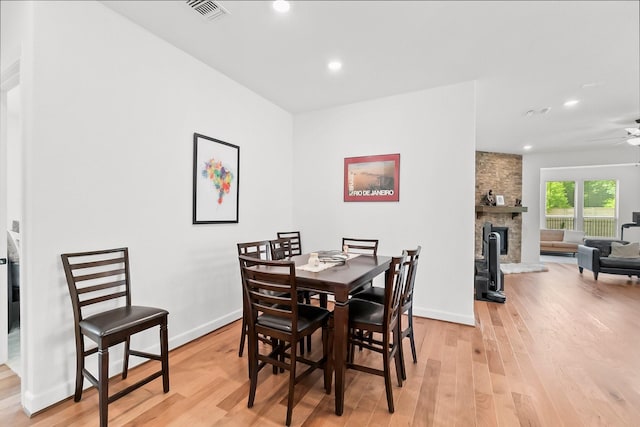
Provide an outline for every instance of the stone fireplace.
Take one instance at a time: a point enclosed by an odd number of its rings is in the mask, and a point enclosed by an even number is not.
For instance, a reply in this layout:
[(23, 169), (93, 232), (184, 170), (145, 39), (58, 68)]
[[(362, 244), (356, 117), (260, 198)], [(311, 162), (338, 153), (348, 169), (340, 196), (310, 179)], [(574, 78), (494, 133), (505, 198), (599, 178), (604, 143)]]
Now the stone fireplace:
[[(486, 152), (476, 151), (476, 180), (475, 205), (480, 207), (483, 203), (483, 198), (489, 190), (493, 190), (493, 195), (502, 195), (505, 203), (505, 210), (497, 209), (476, 212), (475, 231), (475, 258), (482, 258), (482, 227), (485, 222), (490, 222), (501, 235), (502, 244), (500, 262), (505, 263), (519, 263), (521, 259), (522, 213), (509, 211), (510, 207), (515, 209), (516, 199), (522, 199), (522, 155)], [(500, 230), (504, 230), (504, 237), (502, 234)]]

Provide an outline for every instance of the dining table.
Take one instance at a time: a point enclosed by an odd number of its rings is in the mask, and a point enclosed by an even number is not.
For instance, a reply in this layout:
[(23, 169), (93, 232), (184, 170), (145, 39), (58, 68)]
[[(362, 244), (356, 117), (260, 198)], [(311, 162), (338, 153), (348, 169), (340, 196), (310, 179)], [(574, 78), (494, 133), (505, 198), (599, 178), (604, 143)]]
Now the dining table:
[(385, 280), (387, 279), (392, 258), (387, 256), (358, 255), (350, 254), (349, 259), (342, 263), (332, 263), (333, 265), (320, 271), (310, 271), (304, 267), (308, 265), (309, 254), (303, 254), (289, 258), (296, 263), (296, 286), (300, 289), (316, 291), (333, 295), (334, 299), (334, 341), (335, 399), (335, 414), (343, 415), (344, 405), (345, 382), (349, 313), (349, 295), (356, 291), (379, 275), (385, 272)]

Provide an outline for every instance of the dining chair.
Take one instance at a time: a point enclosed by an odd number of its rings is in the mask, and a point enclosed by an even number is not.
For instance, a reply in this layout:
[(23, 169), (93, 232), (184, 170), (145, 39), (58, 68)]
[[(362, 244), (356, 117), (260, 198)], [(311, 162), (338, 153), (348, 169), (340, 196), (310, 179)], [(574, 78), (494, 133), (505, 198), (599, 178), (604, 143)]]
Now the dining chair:
[[(421, 246), (419, 246), (415, 249), (411, 250), (406, 250), (407, 254), (407, 258), (405, 262), (405, 273), (400, 310), (401, 315), (407, 314), (408, 324), (406, 328), (402, 329), (402, 319), (399, 318), (401, 334), (401, 339), (409, 337), (413, 361), (413, 363), (417, 363), (417, 359), (413, 329), (413, 298), (415, 278), (416, 276)], [(362, 299), (375, 302), (380, 304), (384, 304), (385, 288), (377, 287), (371, 287), (360, 292), (354, 295), (354, 298)], [(402, 358), (402, 376), (406, 381), (406, 370), (403, 356)], [(401, 346), (400, 345), (400, 353), (405, 356)]]
[(277, 232), (278, 239), (283, 239), (281, 238), (289, 239), (291, 243), (291, 256), (302, 255), (301, 235), (299, 231), (292, 231), (290, 232)]
[[(342, 237), (342, 246), (343, 250), (348, 245), (348, 252), (350, 253), (376, 256), (379, 242), (378, 239), (365, 239)], [(372, 286), (372, 281), (367, 282), (357, 289), (353, 290), (352, 293), (356, 293), (362, 290), (362, 289), (366, 289)]]
[[(242, 255), (250, 257), (259, 260), (267, 260), (270, 256), (270, 243), (267, 239), (263, 241), (248, 242), (242, 243), (237, 243), (237, 251), (239, 256)], [(243, 312), (241, 332), (241, 337), (239, 347), (239, 357), (242, 357), (245, 344), (245, 338), (248, 331), (248, 327), (246, 317), (247, 308), (244, 304), (244, 297), (243, 300)], [(241, 272), (242, 274), (242, 267)]]
[(272, 260), (284, 260), (292, 256), (292, 241), (288, 238), (280, 238), (269, 241)]
[[(331, 352), (331, 339), (329, 326), (330, 312), (323, 308), (298, 302), (295, 274), (295, 263), (291, 261), (265, 261), (246, 256), (239, 256), (242, 272), (244, 296), (248, 310), (248, 344), (250, 385), (248, 401), (249, 409), (254, 405), (259, 371), (268, 364), (276, 368), (289, 370), (289, 380), (286, 425), (290, 426), (294, 401), (294, 385), (317, 368), (324, 368), (324, 385), (326, 394), (330, 394), (332, 369)], [(321, 328), (322, 332), (323, 351), (321, 359), (311, 360), (297, 354), (295, 343)], [(296, 376), (296, 363), (310, 365), (305, 371)], [(268, 346), (260, 346), (261, 341)]]
[(377, 239), (368, 239), (350, 238), (342, 237), (342, 248), (344, 248), (347, 244), (349, 253), (354, 253), (370, 255), (376, 256), (379, 242)]
[[(167, 325), (168, 311), (157, 308), (132, 305), (128, 248), (124, 248), (64, 254), (61, 255), (73, 309), (76, 350), (76, 376), (74, 402), (81, 401), (84, 377), (98, 389), (100, 427), (108, 426), (108, 404), (162, 375), (164, 394), (169, 391), (168, 339)], [(124, 342), (124, 353), (122, 379), (127, 379), (129, 355), (161, 361), (161, 369), (109, 397), (109, 347)], [(130, 349), (130, 337), (134, 334), (159, 326), (160, 336), (160, 355)], [(85, 367), (85, 357), (98, 353), (98, 377), (93, 376)], [(90, 349), (85, 349), (85, 337), (95, 342), (97, 346)], [(124, 305), (114, 308), (114, 300), (124, 301)]]
[[(290, 256), (302, 255), (301, 234), (299, 231), (292, 231), (290, 232), (277, 232), (278, 239), (285, 238), (290, 240)], [(307, 303), (310, 303), (311, 296), (315, 295), (319, 295), (320, 306), (327, 309), (328, 303), (328, 297), (326, 293), (319, 292), (315, 291), (304, 290), (304, 298)]]
[[(394, 407), (390, 368), (391, 360), (395, 360), (396, 374), (399, 387), (403, 384), (401, 353), (399, 349), (401, 342), (399, 326), (400, 310), (404, 280), (406, 252), (403, 252), (402, 256), (392, 258), (389, 272), (385, 284), (385, 291), (384, 304), (360, 299), (355, 297), (349, 300), (348, 349), (347, 368), (353, 369), (384, 377), (388, 409), (390, 413), (394, 413)], [(383, 359), (383, 366), (382, 370), (354, 363), (355, 355), (355, 346), (360, 346), (381, 354)], [(364, 337), (359, 331), (364, 331), (381, 334), (381, 338)]]
[[(292, 256), (292, 244), (290, 238), (278, 238), (270, 241), (271, 257), (272, 260), (284, 260)], [(311, 296), (309, 291), (298, 290), (299, 301), (307, 304), (311, 304), (310, 296)], [(307, 336), (307, 350), (311, 352), (311, 336)], [(301, 355), (305, 353), (304, 341), (301, 341), (300, 346)]]

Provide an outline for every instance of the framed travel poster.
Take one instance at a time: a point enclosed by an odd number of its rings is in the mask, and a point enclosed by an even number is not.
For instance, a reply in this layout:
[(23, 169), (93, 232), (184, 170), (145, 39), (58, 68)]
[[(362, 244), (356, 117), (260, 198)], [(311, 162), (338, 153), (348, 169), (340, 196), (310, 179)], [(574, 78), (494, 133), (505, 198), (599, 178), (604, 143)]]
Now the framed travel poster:
[(395, 202), (399, 201), (399, 180), (400, 154), (388, 154), (371, 156), (344, 158), (344, 202), (367, 202), (376, 201), (381, 202), (388, 201)]

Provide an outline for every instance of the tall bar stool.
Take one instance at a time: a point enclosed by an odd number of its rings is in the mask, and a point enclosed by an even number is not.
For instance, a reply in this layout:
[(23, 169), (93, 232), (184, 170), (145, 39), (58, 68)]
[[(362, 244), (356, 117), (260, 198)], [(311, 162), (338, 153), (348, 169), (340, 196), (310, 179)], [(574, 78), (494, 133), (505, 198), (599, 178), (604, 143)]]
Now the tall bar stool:
[[(399, 386), (403, 385), (401, 354), (399, 348), (401, 344), (400, 331), (399, 327), (400, 309), (404, 279), (406, 252), (400, 257), (393, 257), (390, 265), (390, 269), (385, 285), (384, 305), (354, 297), (349, 302), (349, 308), (348, 359), (347, 368), (384, 377), (388, 409), (390, 413), (394, 412), (393, 392), (391, 382), (390, 368), (391, 360), (395, 360), (396, 374)], [(382, 355), (383, 363), (382, 370), (354, 363), (355, 346), (363, 347)], [(381, 338), (363, 337), (362, 331), (381, 334)]]
[[(413, 329), (413, 298), (415, 278), (416, 276), (421, 246), (419, 246), (415, 249), (411, 250), (406, 250), (407, 254), (407, 259), (405, 262), (405, 275), (400, 308), (400, 315), (407, 314), (408, 321), (407, 327), (403, 329), (401, 324), (400, 329), (402, 339), (409, 337), (413, 361), (413, 363), (417, 363), (417, 359), (416, 352)], [(354, 295), (354, 298), (362, 299), (375, 302), (380, 304), (384, 304), (385, 289), (380, 287), (371, 287), (360, 292)], [(404, 357), (402, 357), (402, 376), (406, 381), (406, 370), (404, 362)], [(404, 355), (401, 345), (399, 351)], [(399, 322), (403, 320), (400, 317)]]
[[(270, 243), (267, 239), (263, 241), (248, 242), (242, 243), (237, 243), (238, 256), (242, 255), (257, 259), (258, 260), (268, 260), (270, 257)], [(241, 332), (241, 336), (238, 355), (242, 357), (245, 345), (245, 340), (248, 329), (246, 314), (247, 307), (246, 307), (243, 298), (243, 314)], [(242, 267), (241, 272), (242, 274)]]
[[(76, 348), (76, 380), (74, 400), (78, 403), (82, 396), (84, 377), (98, 389), (100, 426), (104, 427), (108, 426), (108, 404), (162, 375), (164, 394), (169, 391), (168, 339), (167, 325), (168, 311), (157, 308), (131, 305), (129, 260), (128, 255), (128, 248), (62, 254), (61, 256), (73, 307)], [(125, 343), (122, 378), (126, 379), (128, 372), (128, 363), (130, 355), (161, 361), (161, 369), (119, 392), (109, 397), (109, 347), (121, 343)], [(134, 334), (159, 326), (160, 338), (160, 355), (130, 349), (130, 337)], [(85, 367), (85, 357), (98, 352), (98, 378), (94, 377)], [(97, 343), (97, 347), (86, 350), (84, 336)], [(124, 300), (124, 306), (113, 308), (113, 300)], [(91, 314), (85, 317), (82, 311), (88, 307)], [(110, 308), (99, 312), (99, 307), (106, 305)]]
[[(242, 272), (244, 295), (247, 308), (249, 369), (250, 383), (248, 407), (252, 408), (255, 398), (259, 371), (267, 364), (273, 365), (274, 371), (278, 368), (290, 371), (286, 420), (287, 427), (291, 423), (294, 400), (294, 387), (297, 382), (317, 368), (323, 368), (325, 393), (330, 394), (332, 368), (330, 331), (329, 326), (330, 312), (324, 308), (299, 303), (295, 277), (295, 263), (291, 261), (264, 261), (245, 256), (239, 256)], [(315, 361), (296, 355), (295, 344), (320, 328), (322, 329), (323, 352), (321, 357)], [(297, 362), (309, 365), (309, 368), (297, 376), (296, 371)], [(261, 351), (260, 342), (265, 342), (270, 352)]]

